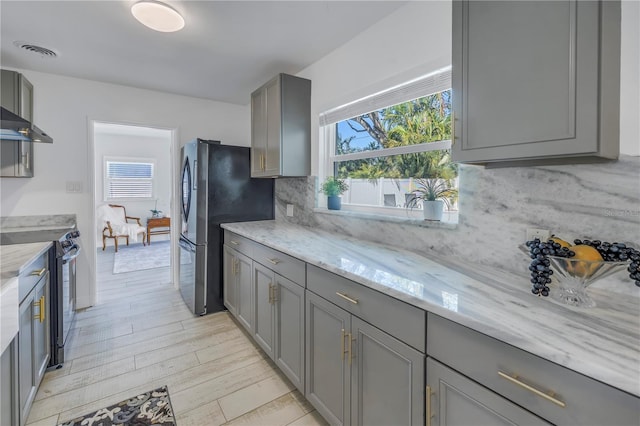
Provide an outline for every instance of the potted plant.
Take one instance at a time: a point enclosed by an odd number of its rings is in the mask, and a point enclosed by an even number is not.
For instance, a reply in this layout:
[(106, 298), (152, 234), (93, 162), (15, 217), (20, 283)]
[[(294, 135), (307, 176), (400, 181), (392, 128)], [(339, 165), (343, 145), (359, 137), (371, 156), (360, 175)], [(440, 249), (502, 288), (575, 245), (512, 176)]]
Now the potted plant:
[(416, 180), (417, 187), (409, 197), (408, 206), (412, 208), (418, 206), (418, 200), (422, 200), (423, 211), (425, 220), (432, 220), (439, 221), (442, 217), (444, 204), (450, 209), (451, 201), (456, 199), (458, 194), (458, 190), (452, 186), (452, 181), (448, 179), (430, 178), (420, 178)]
[(327, 203), (328, 209), (333, 210), (341, 210), (341, 199), (340, 195), (348, 190), (348, 186), (345, 181), (339, 178), (333, 176), (329, 176), (324, 182), (321, 186), (320, 191), (327, 195)]

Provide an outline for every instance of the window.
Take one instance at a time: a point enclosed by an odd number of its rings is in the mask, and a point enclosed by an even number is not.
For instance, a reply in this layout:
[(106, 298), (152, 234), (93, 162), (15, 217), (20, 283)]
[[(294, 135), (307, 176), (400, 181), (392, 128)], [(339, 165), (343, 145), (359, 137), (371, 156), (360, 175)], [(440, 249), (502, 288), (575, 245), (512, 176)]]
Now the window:
[(342, 203), (345, 209), (392, 215), (405, 215), (419, 217), (423, 206), (422, 194), (426, 183), (431, 182), (446, 190), (442, 196), (447, 209), (442, 221), (457, 222), (457, 198), (458, 176), (457, 164), (450, 162), (451, 134), (451, 88), (450, 67), (415, 80), (324, 113), (319, 117), (327, 148), (325, 176), (335, 176), (346, 180), (350, 190), (343, 194)]
[(116, 199), (149, 199), (153, 197), (153, 186), (154, 168), (155, 162), (151, 160), (133, 159), (124, 161), (105, 158), (104, 167), (104, 187), (105, 201)]

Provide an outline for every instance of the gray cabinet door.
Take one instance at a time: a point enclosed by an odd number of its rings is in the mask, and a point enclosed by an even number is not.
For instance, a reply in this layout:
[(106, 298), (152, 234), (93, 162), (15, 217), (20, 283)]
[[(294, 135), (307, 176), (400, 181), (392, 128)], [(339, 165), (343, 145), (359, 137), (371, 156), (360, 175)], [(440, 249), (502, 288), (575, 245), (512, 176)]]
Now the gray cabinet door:
[(34, 302), (36, 305), (35, 314), (33, 320), (33, 367), (33, 371), (36, 387), (38, 387), (43, 377), (50, 357), (49, 332), (49, 317), (50, 319), (49, 300), (50, 296), (49, 287), (49, 271), (45, 276), (41, 279), (34, 290)]
[(274, 337), (275, 333), (274, 326), (274, 314), (275, 308), (273, 300), (274, 272), (254, 261), (253, 266), (253, 283), (255, 303), (254, 326), (255, 331), (254, 338), (261, 348), (268, 354), (271, 359), (274, 359)]
[(350, 424), (350, 376), (351, 366), (347, 359), (347, 347), (345, 334), (349, 334), (351, 315), (343, 310), (306, 290), (306, 372), (305, 397), (331, 425), (337, 425)]
[[(33, 85), (20, 73), (7, 70), (1, 70), (0, 78), (1, 84), (1, 103), (3, 107), (29, 121), (33, 121)], [(1, 151), (0, 156), (1, 163), (0, 170), (0, 177), (33, 177), (33, 162), (34, 146), (32, 142), (10, 141), (6, 140), (0, 142)]]
[(304, 309), (304, 288), (293, 282), (275, 273), (275, 303), (276, 309), (275, 328), (276, 332), (275, 353), (275, 363), (300, 391), (304, 395), (304, 326), (305, 322)]
[(281, 174), (280, 160), (281, 154), (281, 123), (282, 119), (281, 110), (281, 100), (280, 91), (281, 89), (280, 78), (275, 78), (264, 88), (266, 95), (267, 136), (266, 153), (266, 157), (264, 169), (264, 174), (268, 176), (272, 176)]
[(236, 274), (237, 303), (236, 308), (236, 316), (240, 323), (252, 334), (254, 333), (254, 324), (253, 307), (254, 303), (253, 294), (253, 283), (252, 260), (246, 256), (236, 252), (237, 259)]
[(223, 297), (224, 305), (234, 317), (237, 314), (236, 307), (237, 300), (236, 295), (237, 290), (236, 287), (237, 282), (236, 277), (237, 260), (236, 251), (225, 245), (223, 247)]
[(34, 366), (35, 362), (34, 357), (34, 317), (38, 310), (35, 299), (35, 292), (33, 289), (20, 305), (19, 310), (18, 356), (19, 384), (19, 401), (21, 426), (25, 423), (28, 415), (30, 406), (36, 392), (36, 379), (34, 373)]
[(456, 123), (453, 159), (459, 162), (481, 162), (578, 157), (618, 158), (619, 81), (619, 1), (567, 1), (518, 1), (514, 2), (488, 1), (453, 1), (452, 75), (453, 99)]
[(528, 425), (550, 425), (548, 423), (531, 413), (486, 388), (432, 359), (427, 358), (427, 389), (429, 401), (427, 403), (427, 415), (431, 417), (427, 424), (442, 426), (471, 426)]
[(262, 89), (252, 92), (251, 99), (251, 173), (252, 177), (265, 176), (264, 169), (267, 147), (267, 122), (266, 99), (266, 91)]
[(15, 425), (19, 424), (18, 386), (18, 355), (17, 351), (18, 339), (14, 338), (12, 342), (7, 347), (0, 357), (0, 376), (3, 380), (0, 380), (0, 412), (0, 425)]
[(353, 425), (424, 425), (424, 382), (425, 356), (414, 349), (354, 316), (351, 320), (352, 356), (351, 416)]

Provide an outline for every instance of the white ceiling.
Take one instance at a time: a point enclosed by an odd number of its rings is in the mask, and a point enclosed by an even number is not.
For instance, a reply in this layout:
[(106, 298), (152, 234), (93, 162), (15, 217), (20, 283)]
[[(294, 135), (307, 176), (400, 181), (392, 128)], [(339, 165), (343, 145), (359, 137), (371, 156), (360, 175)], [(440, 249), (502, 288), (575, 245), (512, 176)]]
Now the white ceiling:
[[(295, 74), (340, 46), (405, 3), (399, 1), (166, 1), (184, 16), (187, 26), (177, 33), (160, 33), (143, 26), (133, 18), (129, 8), (136, 0), (84, 1), (20, 1), (2, 0), (0, 4), (0, 32), (1, 46), (0, 63), (5, 67), (26, 69), (240, 104), (248, 104), (251, 92), (280, 72)], [(56, 58), (49, 58), (15, 47), (14, 41), (22, 41), (52, 49), (60, 55)], [(370, 61), (375, 66), (376, 57)]]

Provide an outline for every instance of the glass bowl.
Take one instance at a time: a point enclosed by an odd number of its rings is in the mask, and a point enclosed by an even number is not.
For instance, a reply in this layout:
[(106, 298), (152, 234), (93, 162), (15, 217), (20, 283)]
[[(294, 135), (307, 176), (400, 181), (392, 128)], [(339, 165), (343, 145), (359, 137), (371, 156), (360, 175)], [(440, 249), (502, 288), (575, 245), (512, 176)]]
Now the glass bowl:
[[(595, 282), (603, 278), (611, 275), (628, 267), (628, 262), (624, 261), (593, 261), (559, 257), (549, 255), (550, 265), (554, 273), (551, 276), (552, 282), (550, 286), (549, 297), (561, 303), (577, 307), (587, 308), (596, 307), (596, 302), (586, 293), (586, 288)], [(521, 245), (521, 249), (529, 256), (529, 248)]]
[(590, 261), (552, 256), (548, 256), (554, 273), (551, 277), (556, 284), (555, 288), (550, 288), (550, 296), (555, 300), (568, 305), (579, 307), (587, 308), (596, 306), (596, 302), (587, 294), (586, 289), (588, 286), (601, 279), (611, 275), (628, 267), (628, 262), (619, 261), (615, 262), (609, 261)]

